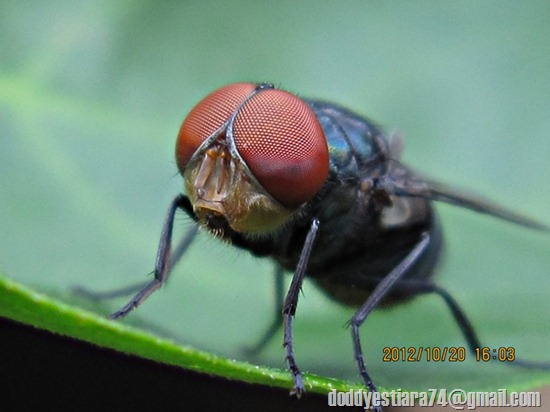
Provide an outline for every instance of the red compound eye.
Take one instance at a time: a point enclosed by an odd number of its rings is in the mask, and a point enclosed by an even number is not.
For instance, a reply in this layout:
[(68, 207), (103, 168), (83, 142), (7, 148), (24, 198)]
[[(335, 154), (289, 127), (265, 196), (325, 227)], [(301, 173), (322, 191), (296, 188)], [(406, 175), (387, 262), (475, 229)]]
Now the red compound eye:
[(176, 145), (176, 159), (179, 170), (183, 174), (185, 167), (192, 156), (201, 144), (227, 121), (240, 105), (252, 92), (255, 89), (256, 85), (249, 83), (238, 83), (223, 87), (215, 91), (206, 97), (195, 106), (184, 121), (179, 132)]
[(281, 90), (270, 89), (261, 91), (252, 97), (239, 111), (235, 119), (233, 133), (236, 146), (240, 154), (256, 178), (273, 198), (288, 207), (296, 207), (312, 198), (322, 187), (328, 176), (329, 158), (326, 140), (321, 126), (312, 110), (306, 103), (290, 93)]

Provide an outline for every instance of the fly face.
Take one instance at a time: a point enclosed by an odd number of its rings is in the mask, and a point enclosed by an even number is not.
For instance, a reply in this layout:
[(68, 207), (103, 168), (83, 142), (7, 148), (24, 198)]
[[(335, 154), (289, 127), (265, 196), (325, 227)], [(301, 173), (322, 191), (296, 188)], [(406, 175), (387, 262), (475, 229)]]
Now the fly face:
[[(279, 275), (284, 268), (294, 272), (285, 300), (278, 305), (284, 326), (284, 344), (288, 366), (294, 378), (293, 393), (299, 396), (305, 389), (294, 355), (292, 325), (303, 280), (307, 272), (332, 298), (359, 307), (349, 323), (359, 372), (369, 390), (376, 391), (363, 360), (359, 329), (371, 311), (381, 304), (428, 293), (440, 296), (450, 309), (472, 352), (482, 346), (469, 320), (452, 296), (433, 282), (431, 276), (441, 251), (441, 230), (431, 203), (435, 201), (447, 202), (531, 228), (548, 231), (548, 227), (478, 197), (420, 177), (399, 161), (400, 140), (389, 138), (369, 121), (341, 107), (327, 103), (305, 100), (266, 84), (239, 83), (224, 87), (210, 94), (193, 109), (181, 126), (176, 145), (177, 165), (184, 178), (187, 195), (178, 195), (170, 205), (163, 228), (155, 267), (155, 279), (144, 287), (128, 304), (110, 316), (115, 319), (127, 315), (165, 282), (170, 270), (172, 231), (175, 213), (179, 209), (220, 237), (258, 256), (270, 257), (277, 263)], [(172, 261), (178, 261), (198, 232), (194, 227), (181, 243)], [(268, 342), (277, 329), (271, 328), (257, 348)], [(530, 366), (534, 364), (516, 359), (515, 365)]]
[(289, 220), (294, 211), (316, 194), (324, 183), (328, 174), (328, 150), (323, 131), (312, 110), (302, 101), (289, 93), (265, 85), (243, 84), (234, 84), (218, 90), (207, 97), (194, 108), (183, 123), (179, 133), (176, 149), (176, 157), (179, 169), (184, 177), (186, 191), (189, 196), (195, 214), (199, 221), (214, 231), (221, 229), (219, 222), (227, 222), (227, 226), (236, 232), (261, 234), (275, 230)]

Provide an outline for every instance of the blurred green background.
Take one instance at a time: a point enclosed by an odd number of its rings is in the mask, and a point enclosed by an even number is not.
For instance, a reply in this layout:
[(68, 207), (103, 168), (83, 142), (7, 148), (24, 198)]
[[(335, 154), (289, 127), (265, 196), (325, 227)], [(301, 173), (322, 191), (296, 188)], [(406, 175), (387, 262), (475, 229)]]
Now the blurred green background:
[[(111, 1), (81, 2), (1, 2), (0, 12), (0, 270), (19, 281), (76, 304), (88, 304), (69, 292), (75, 284), (102, 291), (144, 280), (153, 267), (161, 225), (169, 202), (183, 187), (173, 157), (176, 132), (185, 115), (202, 97), (220, 86), (237, 81), (268, 81), (302, 96), (322, 98), (345, 105), (384, 125), (388, 131), (399, 129), (406, 136), (405, 161), (437, 179), (474, 190), (510, 207), (550, 224), (550, 162), (550, 4), (540, 1), (294, 2), (193, 2)], [(548, 360), (549, 331), (550, 237), (445, 205), (439, 208), (447, 236), (447, 255), (439, 280), (467, 310), (484, 343), (491, 347), (514, 346), (519, 357)], [(127, 319), (164, 332), (178, 341), (245, 361), (241, 348), (256, 341), (273, 316), (271, 265), (201, 235), (164, 288)], [(383, 346), (460, 346), (465, 344), (445, 305), (435, 297), (422, 297), (412, 303), (372, 315), (363, 328), (367, 361), (375, 381), (382, 386), (413, 388), (437, 387), (451, 379), (454, 385), (474, 389), (549, 382), (548, 374), (474, 362), (458, 363), (384, 364), (381, 360)], [(329, 301), (306, 283), (295, 321), (297, 359), (304, 370), (358, 380), (348, 330), (343, 326), (353, 312)], [(284, 368), (279, 336), (256, 362)], [(180, 234), (191, 224), (186, 217), (178, 217), (175, 233)], [(105, 313), (123, 304), (123, 300), (105, 305)]]

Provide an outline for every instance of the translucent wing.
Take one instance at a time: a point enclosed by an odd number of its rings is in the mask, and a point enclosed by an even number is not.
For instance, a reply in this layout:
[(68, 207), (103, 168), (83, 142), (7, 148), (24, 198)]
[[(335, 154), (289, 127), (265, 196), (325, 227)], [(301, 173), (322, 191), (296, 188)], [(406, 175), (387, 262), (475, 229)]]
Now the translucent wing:
[(411, 176), (410, 173), (404, 174), (405, 167), (397, 163), (392, 169), (386, 178), (380, 182), (380, 187), (397, 196), (402, 196), (419, 197), (435, 201), (439, 201), (455, 205), (481, 213), (489, 215), (532, 229), (543, 231), (550, 231), (549, 226), (528, 217), (522, 215), (499, 205), (478, 195), (470, 193), (464, 190), (456, 189), (444, 184), (431, 180), (421, 178), (417, 176)]
[(438, 182), (427, 181), (428, 198), (456, 205), (465, 208), (473, 210), (479, 213), (487, 214), (522, 226), (537, 230), (546, 231), (550, 231), (550, 227), (540, 222), (512, 211), (484, 198), (480, 196), (451, 188)]

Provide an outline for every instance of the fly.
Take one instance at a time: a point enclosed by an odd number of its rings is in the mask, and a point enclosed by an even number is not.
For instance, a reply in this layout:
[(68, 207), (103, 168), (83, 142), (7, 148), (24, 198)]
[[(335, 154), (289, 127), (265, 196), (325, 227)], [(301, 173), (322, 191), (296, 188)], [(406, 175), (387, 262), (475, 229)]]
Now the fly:
[[(179, 259), (193, 239), (199, 226), (216, 236), (257, 256), (270, 257), (277, 265), (279, 277), (286, 270), (294, 273), (284, 301), (280, 302), (287, 364), (295, 380), (291, 393), (300, 396), (305, 390), (294, 352), (292, 324), (303, 280), (307, 274), (331, 299), (359, 308), (349, 322), (354, 352), (359, 372), (367, 388), (374, 393), (376, 388), (365, 366), (359, 330), (368, 315), (379, 305), (388, 305), (430, 293), (440, 296), (450, 309), (472, 352), (481, 346), (473, 327), (454, 298), (431, 280), (442, 250), (442, 235), (440, 223), (432, 206), (432, 201), (442, 201), (512, 222), (531, 229), (549, 231), (549, 227), (475, 196), (466, 194), (420, 176), (399, 161), (400, 141), (399, 136), (387, 136), (373, 123), (342, 107), (325, 102), (302, 99), (268, 84), (237, 83), (223, 87), (213, 92), (194, 107), (181, 126), (176, 143), (176, 157), (178, 168), (184, 179), (185, 193), (177, 196), (170, 204), (162, 230), (153, 279), (125, 306), (111, 315), (112, 319), (124, 317), (166, 281), (173, 260)], [(172, 255), (171, 248), (174, 215), (180, 209), (197, 223)], [(266, 344), (278, 328), (273, 324), (258, 346)]]

